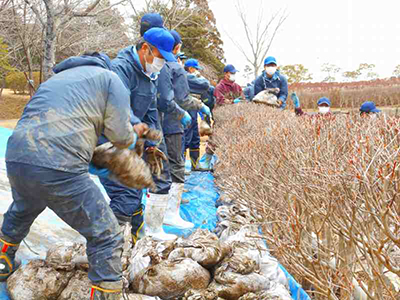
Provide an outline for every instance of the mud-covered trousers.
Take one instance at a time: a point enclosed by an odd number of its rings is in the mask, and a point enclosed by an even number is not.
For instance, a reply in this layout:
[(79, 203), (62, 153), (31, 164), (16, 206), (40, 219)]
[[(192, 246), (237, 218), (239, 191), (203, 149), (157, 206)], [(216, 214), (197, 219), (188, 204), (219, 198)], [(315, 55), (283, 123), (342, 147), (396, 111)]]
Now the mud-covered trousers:
[(169, 163), (172, 182), (179, 183), (184, 183), (185, 179), (185, 159), (182, 151), (183, 133), (177, 133), (175, 134), (164, 135), (165, 140), (166, 144)]
[[(132, 226), (131, 231), (134, 242), (138, 237), (140, 232), (144, 224), (144, 217), (142, 201), (144, 191), (135, 189), (129, 188), (115, 181), (112, 181), (106, 178), (99, 178), (106, 191), (110, 199), (110, 207), (120, 221), (126, 222), (130, 222)], [(163, 170), (159, 178), (152, 176), (157, 188), (156, 194), (168, 194), (172, 183), (168, 160), (163, 162)], [(163, 153), (167, 155), (167, 149), (164, 138), (161, 143), (157, 146)], [(161, 130), (161, 125), (159, 119), (156, 130)]]
[(21, 163), (7, 162), (7, 173), (12, 191), (13, 201), (5, 214), (1, 231), (4, 239), (8, 242), (18, 244), (28, 235), (31, 225), (41, 212), (47, 207), (54, 211), (60, 218), (86, 238), (87, 244), (87, 253), (90, 267), (88, 277), (94, 283), (106, 281), (117, 281), (122, 280), (122, 271), (121, 258), (123, 242), (123, 237), (117, 220), (99, 188), (90, 178), (88, 173), (78, 174), (65, 172)]

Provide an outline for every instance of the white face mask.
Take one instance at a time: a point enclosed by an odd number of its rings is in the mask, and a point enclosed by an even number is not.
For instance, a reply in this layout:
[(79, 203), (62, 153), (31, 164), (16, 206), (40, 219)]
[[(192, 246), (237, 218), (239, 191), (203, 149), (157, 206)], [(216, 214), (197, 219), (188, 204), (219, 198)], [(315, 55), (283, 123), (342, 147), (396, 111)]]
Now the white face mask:
[(199, 71), (197, 70), (192, 73), (196, 76), (200, 76), (201, 75)]
[(275, 73), (277, 69), (277, 67), (271, 66), (267, 67), (266, 66), (265, 70), (268, 75), (272, 76), (274, 73), (275, 75)]
[(235, 74), (230, 74), (229, 79), (231, 80), (229, 81), (235, 82)]
[(373, 113), (371, 114), (370, 115), (370, 119), (374, 120), (378, 118), (378, 114), (377, 113)]
[(330, 111), (330, 107), (328, 107), (320, 106), (319, 109), (319, 113), (324, 114), (328, 113)]
[(151, 74), (155, 74), (159, 73), (164, 66), (165, 64), (165, 60), (154, 56), (150, 47), (150, 51), (154, 58), (152, 64), (148, 63), (145, 59), (146, 63), (146, 74), (150, 76)]

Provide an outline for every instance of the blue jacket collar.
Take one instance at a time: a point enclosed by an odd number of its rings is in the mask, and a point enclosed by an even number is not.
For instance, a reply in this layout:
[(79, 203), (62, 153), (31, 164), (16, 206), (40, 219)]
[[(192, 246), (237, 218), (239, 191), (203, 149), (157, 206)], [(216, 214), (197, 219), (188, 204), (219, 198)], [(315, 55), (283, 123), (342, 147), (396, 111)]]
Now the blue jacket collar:
[(111, 62), (107, 55), (106, 55), (102, 53), (96, 53), (90, 56), (88, 55), (78, 56), (73, 56), (66, 59), (61, 62), (54, 67), (53, 70), (54, 73), (58, 73), (63, 71), (69, 69), (81, 66), (96, 66), (109, 70), (111, 70)]
[(140, 61), (140, 58), (137, 51), (135, 46), (132, 46), (132, 56), (135, 64), (143, 74), (151, 80), (157, 80), (159, 73), (154, 73), (149, 76), (149, 75), (145, 73), (144, 69)]
[(265, 80), (269, 81), (280, 80), (280, 71), (278, 70), (276, 71), (272, 77), (273, 78), (269, 78), (266, 73), (265, 70), (262, 73), (262, 75), (264, 79)]

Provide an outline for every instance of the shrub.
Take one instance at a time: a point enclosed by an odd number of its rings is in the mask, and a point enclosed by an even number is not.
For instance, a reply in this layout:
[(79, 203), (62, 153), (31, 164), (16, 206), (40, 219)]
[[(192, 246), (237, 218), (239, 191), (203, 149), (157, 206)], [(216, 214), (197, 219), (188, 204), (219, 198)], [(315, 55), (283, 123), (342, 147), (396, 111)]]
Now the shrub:
[[(6, 87), (10, 89), (12, 89), (15, 94), (19, 93), (23, 94), (27, 92), (29, 88), (26, 78), (23, 72), (11, 72), (10, 74), (6, 76)], [(33, 72), (33, 74), (34, 86), (35, 90), (39, 87), (40, 81), (40, 72)]]
[(214, 109), (215, 123), (213, 141), (217, 146), (216, 153), (221, 159), (215, 170), (216, 184), (227, 197), (250, 208), (264, 219), (260, 224), (271, 251), (305, 288), (314, 299), (350, 299), (353, 293), (367, 293), (371, 299), (400, 299), (388, 278), (400, 276), (400, 120), (384, 116), (376, 120), (361, 118), (358, 114), (334, 116), (328, 119), (296, 117), (291, 112), (279, 111), (258, 104), (238, 104)]
[(20, 93), (24, 94), (27, 88), (27, 82), (25, 76), (23, 72), (12, 72), (6, 76), (6, 84), (7, 88), (12, 89), (15, 94)]

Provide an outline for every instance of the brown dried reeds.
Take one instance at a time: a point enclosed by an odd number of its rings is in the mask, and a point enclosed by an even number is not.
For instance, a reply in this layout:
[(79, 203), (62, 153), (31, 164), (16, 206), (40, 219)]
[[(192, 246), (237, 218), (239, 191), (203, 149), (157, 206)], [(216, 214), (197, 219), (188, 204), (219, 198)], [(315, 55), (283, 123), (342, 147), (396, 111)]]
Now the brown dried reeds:
[(400, 299), (400, 295), (393, 283), (393, 278), (400, 279), (399, 255), (400, 247), (400, 120), (383, 115), (379, 119), (362, 118), (357, 114), (323, 118), (295, 117), (294, 113), (275, 110), (258, 104), (241, 104), (217, 108), (214, 112), (215, 122), (213, 138), (220, 161), (214, 172), (217, 185), (222, 192), (237, 203), (247, 206), (263, 218), (262, 229), (271, 251), (302, 285), (314, 299), (354, 299), (387, 299)]

